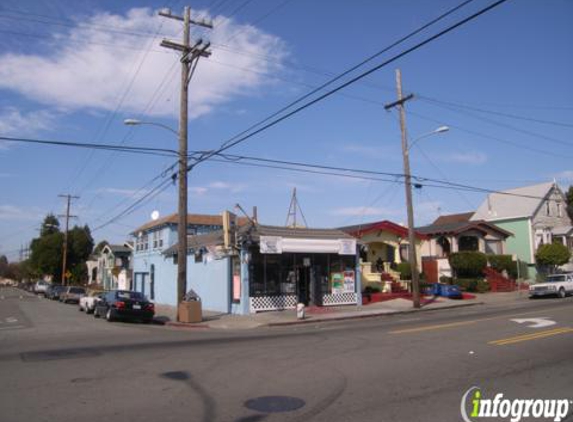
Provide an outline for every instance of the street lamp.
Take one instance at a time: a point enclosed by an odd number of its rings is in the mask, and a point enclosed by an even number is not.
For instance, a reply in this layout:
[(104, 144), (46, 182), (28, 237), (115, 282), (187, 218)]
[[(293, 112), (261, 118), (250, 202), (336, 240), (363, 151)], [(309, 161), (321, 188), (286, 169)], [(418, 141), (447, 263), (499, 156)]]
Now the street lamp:
[[(187, 215), (188, 205), (187, 182), (188, 177), (187, 168), (187, 136), (186, 119), (181, 119), (180, 124), (181, 130), (177, 131), (166, 125), (160, 123), (137, 120), (138, 119), (125, 119), (124, 124), (129, 126), (144, 125), (151, 125), (160, 127), (169, 131), (176, 135), (179, 140), (179, 165), (178, 176), (179, 182), (178, 205), (178, 240), (177, 263), (177, 307), (182, 301), (185, 293), (187, 282)], [(177, 317), (179, 321), (179, 312)]]
[(167, 130), (168, 130), (174, 134), (175, 134), (178, 138), (179, 134), (177, 131), (170, 127), (161, 123), (153, 122), (143, 121), (136, 119), (124, 119), (124, 124), (128, 126), (149, 125), (161, 127)]
[[(411, 177), (409, 157), (409, 151), (417, 142), (424, 138), (449, 131), (449, 126), (441, 126), (436, 129), (420, 136), (413, 140), (411, 144), (408, 146), (407, 136), (405, 136), (405, 130), (403, 130), (403, 140), (402, 145), (406, 195), (406, 200), (408, 219), (408, 252), (411, 271), (411, 276), (413, 303), (415, 308), (420, 308), (420, 292), (419, 273), (417, 265), (416, 242), (414, 224)], [(403, 114), (403, 107), (401, 111)]]
[(408, 147), (408, 151), (412, 149), (412, 148), (416, 143), (422, 139), (433, 135), (442, 133), (446, 132), (450, 130), (449, 126), (444, 125), (439, 127), (432, 131), (424, 134), (418, 137), (412, 141)]

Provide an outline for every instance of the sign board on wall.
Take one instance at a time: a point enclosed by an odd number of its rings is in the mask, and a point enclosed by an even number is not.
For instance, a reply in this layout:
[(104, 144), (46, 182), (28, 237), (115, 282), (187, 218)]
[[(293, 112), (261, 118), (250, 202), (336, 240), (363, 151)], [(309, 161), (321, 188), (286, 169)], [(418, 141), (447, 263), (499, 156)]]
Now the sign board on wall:
[(346, 271), (342, 274), (344, 274), (344, 293), (354, 293), (355, 291), (355, 272), (353, 271)]
[(285, 252), (302, 253), (330, 253), (342, 255), (356, 255), (356, 239), (323, 239), (301, 238), (286, 238), (278, 236), (260, 236), (260, 252), (264, 254), (281, 254)]
[(265, 254), (282, 254), (282, 238), (275, 236), (260, 236), (260, 253)]
[(344, 293), (344, 277), (342, 273), (332, 273), (331, 276), (332, 290), (332, 294), (339, 294)]

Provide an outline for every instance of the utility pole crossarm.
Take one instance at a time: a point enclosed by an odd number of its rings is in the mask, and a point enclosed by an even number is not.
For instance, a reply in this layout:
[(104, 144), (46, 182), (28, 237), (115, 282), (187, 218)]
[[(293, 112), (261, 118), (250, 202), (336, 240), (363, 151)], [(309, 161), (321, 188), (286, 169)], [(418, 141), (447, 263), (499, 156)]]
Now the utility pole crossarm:
[(414, 94), (410, 94), (398, 100), (391, 103), (387, 104), (384, 106), (385, 110), (388, 110), (397, 106), (401, 106), (406, 102), (414, 98)]

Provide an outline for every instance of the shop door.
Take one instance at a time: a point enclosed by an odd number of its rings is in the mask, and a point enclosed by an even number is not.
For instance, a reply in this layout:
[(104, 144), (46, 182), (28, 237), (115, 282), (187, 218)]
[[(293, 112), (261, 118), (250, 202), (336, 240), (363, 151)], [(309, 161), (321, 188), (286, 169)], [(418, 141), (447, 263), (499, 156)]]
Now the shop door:
[(310, 302), (311, 278), (311, 262), (309, 257), (304, 257), (301, 261), (296, 263), (297, 287), (297, 298), (298, 302), (308, 306)]

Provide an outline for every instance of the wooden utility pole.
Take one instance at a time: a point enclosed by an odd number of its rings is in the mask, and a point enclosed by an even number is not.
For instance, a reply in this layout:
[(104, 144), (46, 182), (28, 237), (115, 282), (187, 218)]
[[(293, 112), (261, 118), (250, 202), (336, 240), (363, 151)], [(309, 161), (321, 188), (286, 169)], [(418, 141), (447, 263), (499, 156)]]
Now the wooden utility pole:
[(69, 224), (69, 218), (74, 218), (77, 216), (70, 215), (70, 207), (72, 199), (79, 199), (79, 197), (68, 194), (64, 195), (58, 195), (59, 197), (66, 198), (67, 205), (66, 206), (66, 214), (57, 216), (62, 218), (65, 217), (65, 230), (63, 248), (62, 267), (62, 271), (61, 280), (62, 286), (67, 284), (66, 280), (67, 266), (68, 238)]
[(183, 16), (173, 15), (170, 10), (161, 10), (158, 15), (183, 22), (183, 39), (181, 44), (165, 39), (161, 42), (161, 46), (181, 52), (181, 63), (182, 67), (181, 74), (179, 131), (179, 165), (178, 176), (179, 182), (178, 205), (178, 242), (177, 263), (178, 267), (177, 286), (177, 305), (182, 302), (186, 290), (187, 278), (187, 224), (188, 202), (187, 182), (188, 128), (188, 88), (190, 79), (200, 57), (207, 57), (211, 54), (208, 50), (210, 43), (203, 44), (202, 40), (197, 41), (192, 47), (190, 43), (190, 25), (193, 24), (212, 29), (212, 23), (195, 21), (190, 18), (190, 7), (185, 6)]
[(419, 272), (417, 264), (416, 241), (414, 226), (414, 219), (412, 195), (410, 166), (409, 159), (409, 148), (406, 127), (404, 103), (413, 98), (413, 94), (403, 97), (402, 91), (401, 72), (397, 68), (396, 73), (397, 101), (384, 106), (386, 110), (395, 107), (399, 108), (400, 120), (401, 138), (405, 184), (405, 190), (408, 224), (408, 237), (409, 241), (408, 248), (409, 261), (411, 269), (411, 277), (413, 304), (414, 308), (420, 308), (420, 295)]

